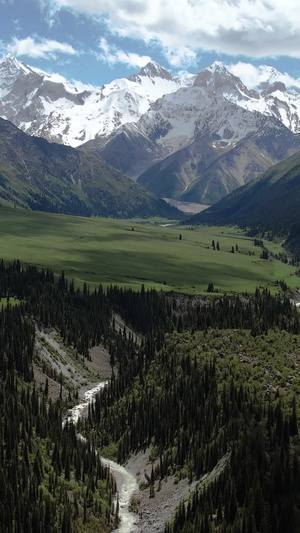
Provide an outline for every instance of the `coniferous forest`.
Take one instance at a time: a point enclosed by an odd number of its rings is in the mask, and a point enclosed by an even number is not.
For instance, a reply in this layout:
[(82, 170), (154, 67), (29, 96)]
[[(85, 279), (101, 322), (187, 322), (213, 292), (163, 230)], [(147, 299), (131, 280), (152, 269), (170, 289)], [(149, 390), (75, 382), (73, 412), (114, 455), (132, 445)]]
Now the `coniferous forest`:
[[(197, 483), (190, 499), (181, 503), (173, 520), (165, 526), (165, 533), (186, 532), (271, 533), (296, 532), (300, 530), (300, 444), (298, 428), (299, 397), (300, 325), (298, 312), (285, 297), (271, 295), (268, 290), (257, 290), (254, 296), (222, 296), (182, 301), (175, 295), (142, 288), (137, 292), (116, 287), (90, 289), (86, 284), (81, 291), (62, 274), (58, 279), (49, 271), (30, 266), (25, 269), (17, 261), (8, 265), (0, 262), (0, 296), (5, 303), (0, 312), (0, 359), (1, 377), (0, 398), (1, 472), (0, 532), (51, 532), (112, 531), (118, 523), (118, 514), (114, 499), (116, 484), (108, 469), (103, 466), (98, 453), (110, 446), (115, 450), (115, 459), (122, 464), (131, 454), (142, 449), (151, 449), (152, 471), (146, 490), (153, 499), (160, 484), (169, 476)], [(54, 327), (66, 343), (88, 360), (90, 348), (102, 344), (109, 351), (112, 369), (110, 384), (89, 408), (87, 417), (78, 423), (87, 440), (77, 439), (74, 424), (63, 423), (69, 404), (62, 394), (55, 400), (49, 398), (47, 388), (42, 391), (36, 388), (33, 369), (37, 327)], [(114, 313), (119, 314), (139, 336), (115, 328)]]

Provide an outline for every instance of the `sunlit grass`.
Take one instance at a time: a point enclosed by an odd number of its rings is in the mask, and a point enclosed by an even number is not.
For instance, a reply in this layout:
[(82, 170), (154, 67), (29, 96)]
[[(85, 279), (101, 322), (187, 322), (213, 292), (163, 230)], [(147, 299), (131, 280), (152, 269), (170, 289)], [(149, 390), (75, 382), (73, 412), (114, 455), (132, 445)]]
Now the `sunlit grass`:
[[(0, 257), (6, 260), (20, 259), (21, 263), (30, 263), (52, 268), (56, 274), (64, 270), (67, 278), (73, 278), (78, 285), (85, 281), (91, 284), (115, 284), (139, 288), (143, 282), (146, 287), (190, 293), (200, 293), (207, 290), (208, 283), (213, 283), (215, 289), (225, 292), (253, 292), (257, 286), (269, 285), (271, 290), (276, 290), (274, 284), (278, 279), (285, 280), (288, 286), (295, 287), (299, 285), (299, 278), (294, 274), (296, 269), (273, 258), (267, 261), (260, 259), (261, 248), (254, 245), (253, 238), (246, 237), (242, 231), (235, 228), (221, 227), (204, 227), (191, 229), (185, 226), (176, 226), (164, 227), (143, 221), (76, 217), (13, 209), (0, 208)], [(280, 244), (264, 242), (265, 246), (274, 253), (282, 251)], [(212, 240), (219, 243), (220, 250), (212, 250)]]

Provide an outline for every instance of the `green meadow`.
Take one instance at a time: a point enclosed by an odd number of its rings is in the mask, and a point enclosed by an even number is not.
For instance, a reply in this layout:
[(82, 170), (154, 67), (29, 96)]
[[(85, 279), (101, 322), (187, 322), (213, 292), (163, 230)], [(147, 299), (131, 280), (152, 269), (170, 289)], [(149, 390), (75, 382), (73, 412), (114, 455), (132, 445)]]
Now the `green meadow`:
[[(18, 259), (25, 264), (30, 263), (51, 268), (56, 274), (65, 271), (65, 275), (79, 285), (86, 282), (92, 285), (103, 284), (115, 284), (137, 288), (143, 283), (147, 288), (152, 287), (193, 294), (205, 292), (209, 283), (213, 283), (215, 289), (225, 292), (253, 292), (257, 286), (269, 285), (271, 290), (276, 290), (275, 284), (276, 280), (284, 280), (288, 286), (294, 288), (300, 285), (300, 278), (295, 275), (295, 268), (273, 258), (266, 260), (260, 259), (261, 248), (254, 245), (253, 238), (246, 237), (242, 231), (232, 227), (209, 227), (191, 228), (183, 226), (171, 226), (163, 227), (157, 223), (138, 220), (124, 220), (78, 217), (4, 208), (0, 208), (0, 257), (6, 261)], [(264, 241), (264, 245), (275, 254), (283, 251), (279, 243)], [(212, 250), (212, 240), (219, 243), (220, 250)]]

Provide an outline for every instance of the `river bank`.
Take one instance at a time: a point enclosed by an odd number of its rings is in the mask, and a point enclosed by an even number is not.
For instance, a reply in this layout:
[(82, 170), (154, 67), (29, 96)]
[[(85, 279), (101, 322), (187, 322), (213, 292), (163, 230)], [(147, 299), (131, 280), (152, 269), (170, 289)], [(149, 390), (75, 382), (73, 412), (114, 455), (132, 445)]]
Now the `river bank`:
[[(151, 476), (152, 463), (149, 459), (150, 448), (144, 452), (140, 452), (132, 456), (125, 466), (105, 458), (101, 457), (102, 464), (109, 468), (117, 483), (117, 498), (119, 505), (119, 512), (120, 524), (115, 533), (159, 533), (164, 531), (165, 523), (170, 520), (176, 508), (182, 499), (187, 497), (196, 486), (196, 482), (189, 484), (187, 478), (179, 480), (171, 476), (161, 482), (157, 481), (154, 487), (154, 497), (150, 497), (146, 479)], [(101, 392), (108, 383), (107, 379), (80, 393), (81, 402), (68, 411), (66, 420), (76, 424), (79, 418), (87, 411), (89, 403), (93, 401), (96, 395)], [(79, 433), (79, 438), (83, 438)]]
[[(149, 498), (149, 488), (145, 488), (147, 484), (146, 475), (151, 476), (152, 463), (149, 459), (150, 448), (144, 452), (139, 452), (131, 457), (125, 467), (101, 457), (103, 464), (107, 465), (116, 480), (119, 498), (119, 509), (121, 521), (116, 533), (158, 533), (164, 531), (165, 522), (171, 519), (172, 515), (180, 501), (187, 496), (192, 488), (186, 479), (178, 481), (173, 477), (169, 477), (159, 485), (156, 481), (154, 498)], [(93, 397), (105, 386), (111, 375), (110, 356), (107, 350), (102, 346), (93, 347), (90, 351), (90, 360), (78, 357), (70, 347), (65, 346), (55, 329), (37, 330), (37, 337), (36, 350), (39, 355), (35, 363), (35, 380), (43, 390), (47, 379), (49, 388), (49, 397), (55, 400), (60, 396), (60, 386), (58, 382), (46, 376), (42, 367), (42, 360), (65, 379), (62, 389), (62, 396), (67, 399), (68, 395), (67, 384), (76, 388), (78, 395), (78, 404), (69, 410), (67, 417), (75, 423), (87, 411), (89, 402), (93, 401)], [(116, 328), (125, 327), (117, 315), (116, 322)], [(134, 509), (134, 513), (128, 510)]]

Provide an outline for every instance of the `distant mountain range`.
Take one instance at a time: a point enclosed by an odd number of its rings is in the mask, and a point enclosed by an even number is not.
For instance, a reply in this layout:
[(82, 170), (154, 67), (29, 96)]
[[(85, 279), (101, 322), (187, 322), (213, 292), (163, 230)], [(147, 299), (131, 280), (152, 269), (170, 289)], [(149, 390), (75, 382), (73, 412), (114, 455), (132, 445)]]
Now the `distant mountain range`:
[(30, 136), (24, 133), (8, 121), (0, 119), (0, 205), (19, 207), (52, 212), (89, 216), (94, 215), (120, 217), (124, 218), (158, 216), (173, 218), (180, 216), (178, 211), (153, 195), (109, 165), (96, 154), (79, 151), (73, 148), (49, 142), (44, 139)]
[(60, 76), (49, 74), (23, 64), (9, 54), (0, 64), (0, 114), (27, 133), (97, 153), (111, 165), (146, 187), (158, 196), (199, 203), (212, 204), (238, 187), (253, 180), (272, 165), (300, 150), (300, 91), (296, 88), (287, 88), (282, 82), (282, 75), (273, 68), (265, 67), (266, 81), (254, 90), (250, 90), (218, 61), (197, 75), (174, 77), (156, 63), (150, 63), (138, 73), (126, 79), (118, 79), (100, 88), (77, 83), (71, 84)]
[(188, 76), (181, 78), (172, 77), (167, 71), (155, 63), (151, 63), (142, 69), (139, 74), (133, 75), (129, 78), (117, 79), (101, 88), (83, 84), (79, 82), (71, 83), (59, 75), (47, 73), (27, 65), (8, 54), (0, 64), (0, 116), (10, 121), (25, 132), (31, 135), (39, 136), (55, 142), (76, 147), (83, 143), (100, 136), (108, 136), (120, 126), (125, 123), (136, 122), (149, 108), (151, 102), (160, 98), (163, 94), (175, 91), (182, 86), (193, 82), (194, 77)]
[[(85, 144), (84, 148), (98, 152), (106, 160), (160, 196), (207, 204), (214, 203), (236, 188), (254, 179), (275, 163), (300, 150), (300, 136), (284, 125), (274, 114), (258, 112), (255, 107), (262, 108), (261, 101), (265, 97), (256, 92), (250, 92), (242, 83), (217, 62), (209, 68), (199, 73), (191, 86), (183, 88), (164, 96), (151, 105), (150, 109), (135, 123), (125, 124), (110, 134), (109, 138), (99, 137)], [(252, 111), (246, 109), (246, 102), (252, 105)]]

